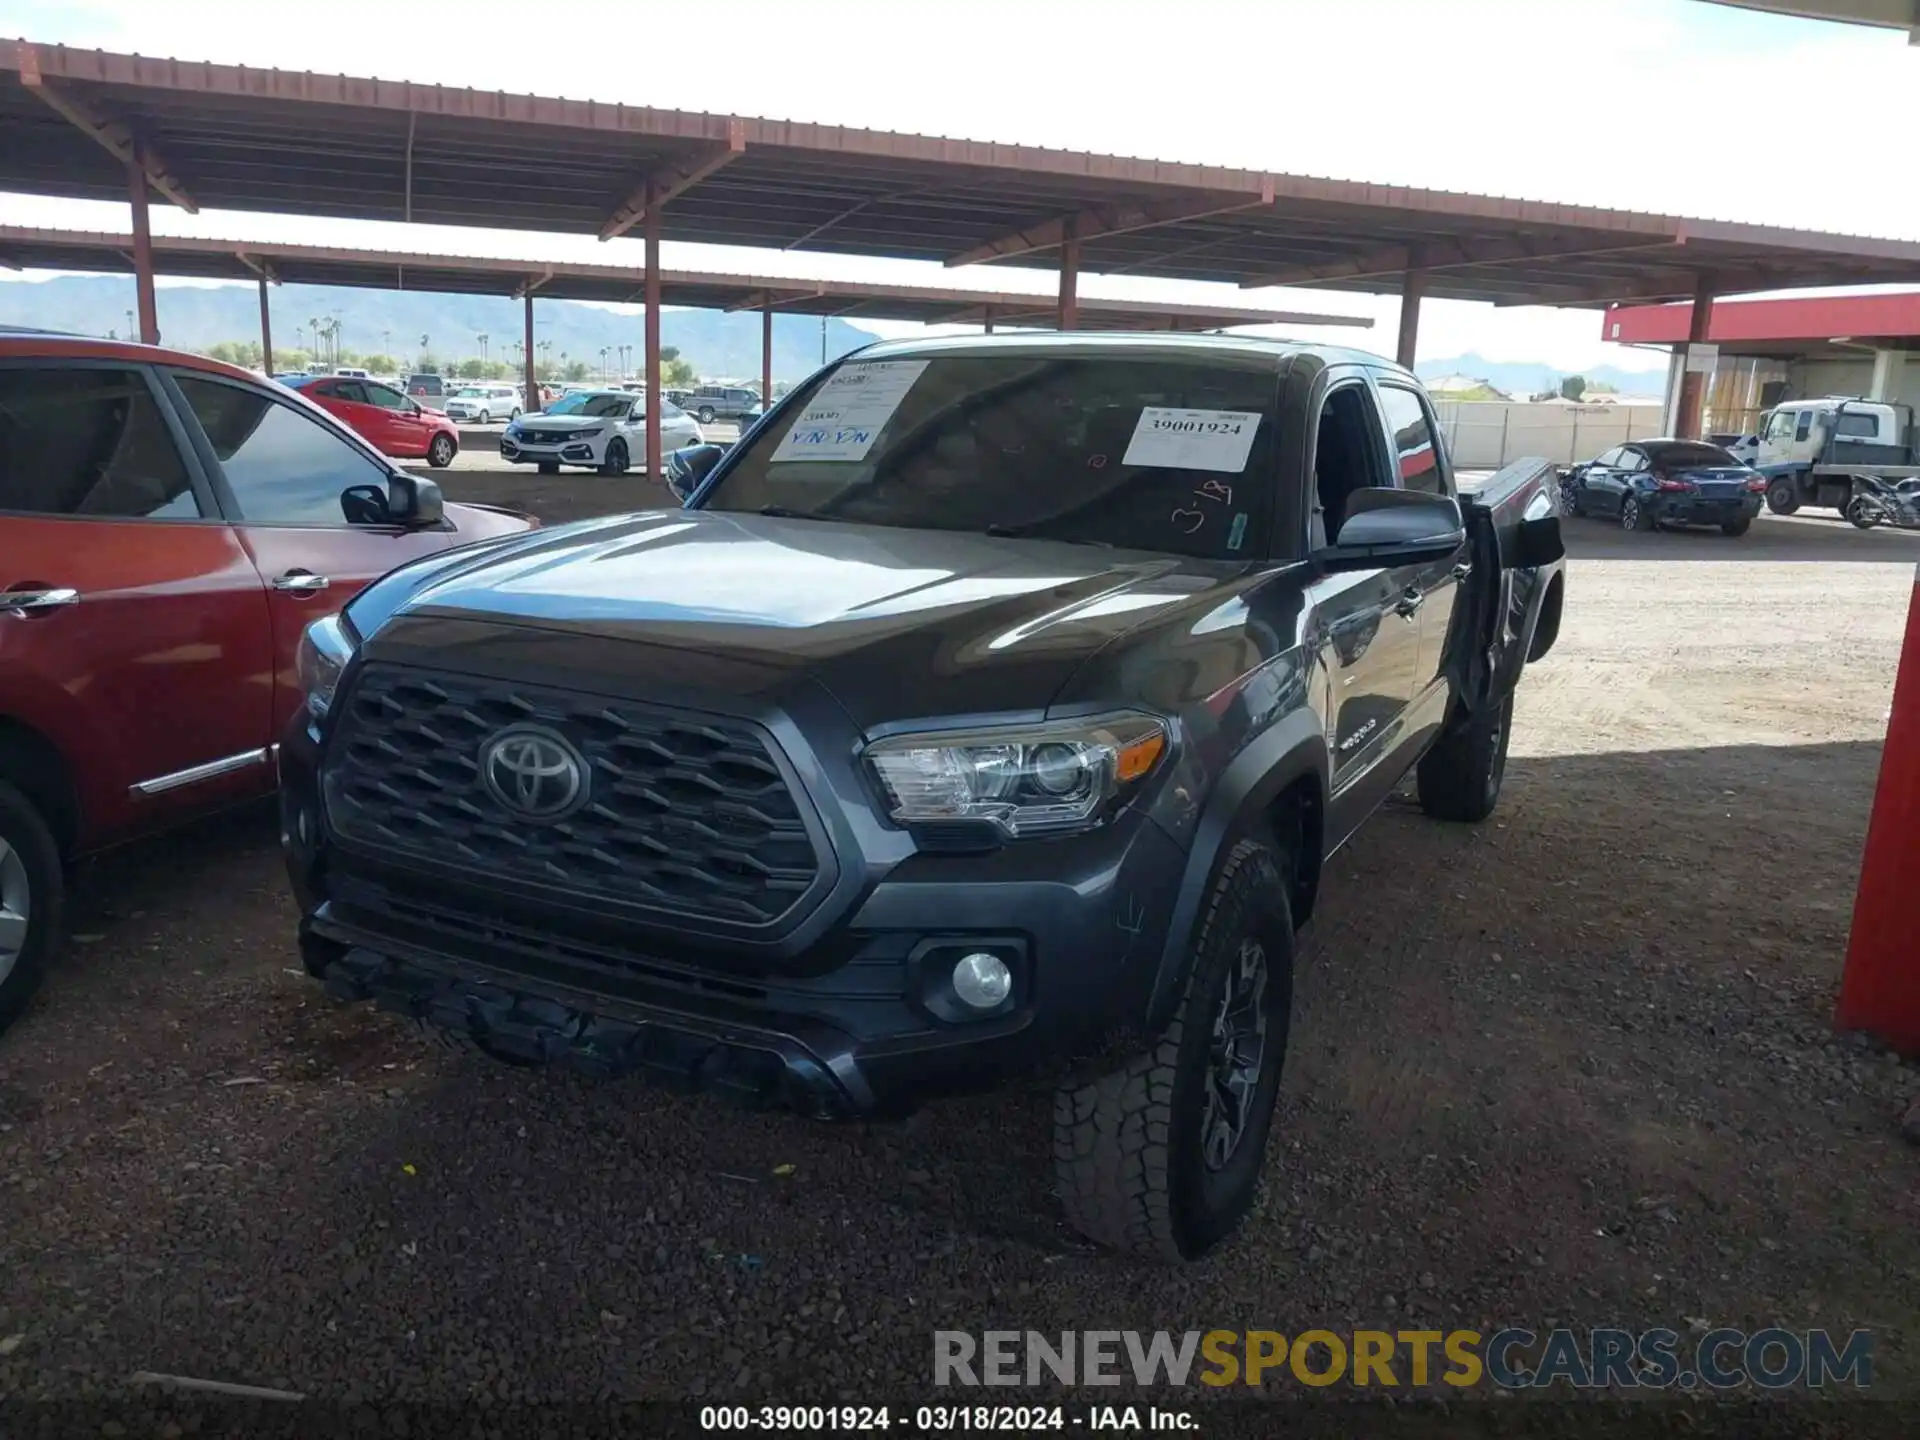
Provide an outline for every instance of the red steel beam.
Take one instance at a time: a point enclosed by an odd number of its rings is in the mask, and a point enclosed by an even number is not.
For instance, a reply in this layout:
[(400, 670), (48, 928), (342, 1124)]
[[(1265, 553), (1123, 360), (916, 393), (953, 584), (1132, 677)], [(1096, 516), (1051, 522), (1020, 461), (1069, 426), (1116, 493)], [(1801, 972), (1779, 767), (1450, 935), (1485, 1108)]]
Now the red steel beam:
[(263, 271), (257, 277), (262, 349), (262, 369), (269, 377), (273, 371), (272, 340), (267, 276)]
[(645, 390), (647, 401), (645, 431), (646, 471), (649, 481), (663, 478), (661, 364), (661, 267), (660, 263), (661, 217), (665, 198), (650, 186), (644, 198), (645, 298), (644, 338)]
[(1095, 207), (1072, 214), (1056, 217), (1026, 230), (1016, 231), (946, 258), (948, 268), (1011, 258), (1066, 246), (1070, 238), (1084, 241), (1270, 205), (1273, 200), (1272, 177), (1268, 177), (1258, 196), (1218, 195), (1146, 202), (1135, 205)]
[(762, 336), (761, 398), (763, 407), (771, 408), (773, 379), (772, 367), (773, 329), (774, 310), (770, 302), (762, 306)]
[(744, 126), (736, 119), (730, 127), (729, 138), (725, 144), (709, 147), (691, 159), (656, 170), (643, 178), (602, 228), (598, 238), (603, 242), (625, 233), (635, 225), (647, 219), (652, 210), (689, 189), (736, 159), (745, 151)]
[(1076, 329), (1078, 324), (1077, 297), (1077, 281), (1080, 253), (1080, 239), (1073, 224), (1070, 220), (1060, 246), (1061, 258), (1059, 277), (1057, 329), (1064, 332)]
[(141, 341), (149, 345), (159, 343), (148, 199), (148, 178), (137, 153), (126, 161), (132, 215), (133, 255), (138, 315)]
[(149, 144), (139, 144), (130, 126), (112, 118), (42, 75), (34, 48), (23, 44), (20, 49), (20, 77), (23, 87), (66, 120), (126, 164), (139, 163), (149, 184), (176, 206), (189, 213), (198, 213), (199, 207), (171, 168)]
[(534, 286), (530, 284), (523, 292), (524, 320), (523, 324), (524, 370), (523, 409), (530, 412), (542, 409), (537, 372), (537, 357), (535, 347), (534, 304)]
[(1467, 237), (1456, 240), (1438, 240), (1379, 248), (1341, 259), (1291, 266), (1242, 283), (1240, 288), (1259, 288), (1393, 277), (1409, 270), (1442, 270), (1532, 261), (1573, 259), (1672, 248), (1685, 244), (1684, 236), (1635, 241), (1630, 243), (1600, 241), (1589, 236), (1548, 243), (1492, 237)]
[(1688, 342), (1683, 351), (1683, 367), (1675, 429), (1676, 437), (1683, 439), (1697, 439), (1701, 436), (1703, 407), (1708, 376), (1692, 370), (1688, 362), (1694, 345), (1706, 343), (1710, 332), (1714, 293), (1712, 276), (1703, 273), (1698, 277), (1690, 321)]
[(1396, 350), (1396, 358), (1399, 364), (1409, 369), (1414, 367), (1420, 309), (1427, 283), (1426, 273), (1419, 270), (1407, 270), (1402, 277), (1401, 297)]

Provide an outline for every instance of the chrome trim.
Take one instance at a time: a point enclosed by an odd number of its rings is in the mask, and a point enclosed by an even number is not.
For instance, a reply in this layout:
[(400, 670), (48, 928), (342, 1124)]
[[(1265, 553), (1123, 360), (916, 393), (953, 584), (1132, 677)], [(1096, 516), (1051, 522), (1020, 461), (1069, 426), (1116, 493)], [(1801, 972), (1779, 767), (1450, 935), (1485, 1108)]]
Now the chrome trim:
[(150, 797), (268, 762), (271, 750), (262, 747), (136, 783), (129, 788), (134, 796)]

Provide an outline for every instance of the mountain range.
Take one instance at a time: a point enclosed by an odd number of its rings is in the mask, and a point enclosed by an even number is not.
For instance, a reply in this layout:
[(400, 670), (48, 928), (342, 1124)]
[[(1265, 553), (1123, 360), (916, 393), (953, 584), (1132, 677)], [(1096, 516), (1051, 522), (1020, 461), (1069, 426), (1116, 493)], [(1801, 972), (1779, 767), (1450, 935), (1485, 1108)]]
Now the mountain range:
[(1480, 379), (1515, 398), (1524, 399), (1531, 394), (1557, 388), (1561, 380), (1578, 373), (1590, 384), (1608, 384), (1624, 395), (1663, 395), (1667, 381), (1665, 365), (1634, 371), (1608, 364), (1577, 370), (1562, 370), (1536, 362), (1497, 362), (1470, 351), (1462, 355), (1418, 361), (1414, 369), (1423, 380), (1458, 375)]
[[(407, 291), (367, 290), (289, 284), (269, 290), (274, 341), (282, 350), (312, 346), (312, 321), (338, 316), (340, 347), (359, 353), (390, 353), (405, 364), (423, 348), (447, 362), (481, 355), (480, 334), (489, 336), (488, 355), (507, 359), (524, 323), (520, 301), (502, 297)], [(132, 333), (127, 312), (136, 304), (131, 277), (88, 275), (0, 283), (0, 324), (102, 335)], [(162, 342), (182, 348), (202, 350), (220, 341), (259, 341), (258, 292), (250, 285), (159, 285), (155, 293)], [(688, 309), (662, 311), (662, 345), (676, 348), (703, 378), (759, 378), (762, 318), (757, 314)], [(551, 342), (550, 354), (597, 365), (601, 346), (632, 345), (636, 369), (642, 340), (642, 312), (633, 306), (624, 313), (577, 301), (536, 300), (536, 342)], [(823, 325), (817, 316), (775, 315), (772, 365), (776, 380), (799, 381), (823, 361)], [(834, 358), (879, 337), (846, 321), (829, 318), (824, 329), (825, 356)]]

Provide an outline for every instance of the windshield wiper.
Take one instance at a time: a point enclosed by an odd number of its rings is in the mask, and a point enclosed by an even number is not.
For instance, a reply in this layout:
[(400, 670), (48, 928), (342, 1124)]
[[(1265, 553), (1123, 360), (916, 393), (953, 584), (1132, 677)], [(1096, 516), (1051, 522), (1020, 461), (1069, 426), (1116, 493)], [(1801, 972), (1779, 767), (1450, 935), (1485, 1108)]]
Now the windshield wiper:
[(777, 504), (763, 506), (758, 509), (757, 514), (773, 518), (821, 520), (830, 518), (814, 512), (800, 512)]
[(995, 523), (987, 525), (983, 530), (986, 535), (996, 538), (1044, 538), (1053, 542), (1113, 549), (1117, 548), (1111, 541), (1050, 535), (1036, 536), (1036, 527), (1032, 525), (1010, 525)]

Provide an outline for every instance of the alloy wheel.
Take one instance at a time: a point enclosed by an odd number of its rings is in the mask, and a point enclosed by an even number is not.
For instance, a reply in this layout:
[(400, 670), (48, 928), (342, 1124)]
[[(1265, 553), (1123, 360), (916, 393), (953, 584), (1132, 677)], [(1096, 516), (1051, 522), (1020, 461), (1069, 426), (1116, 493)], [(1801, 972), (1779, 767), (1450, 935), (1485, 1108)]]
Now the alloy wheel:
[(1637, 529), (1640, 512), (1640, 506), (1637, 500), (1629, 499), (1624, 504), (1621, 511), (1621, 524), (1623, 529), (1632, 530)]
[(11, 974), (26, 946), (31, 912), (31, 896), (29, 879), (24, 859), (4, 838), (0, 836), (0, 983), (4, 983)]
[(1251, 1125), (1267, 1044), (1267, 956), (1262, 942), (1251, 937), (1243, 940), (1227, 971), (1223, 991), (1210, 1036), (1201, 1138), (1204, 1161), (1209, 1171), (1220, 1171), (1230, 1162)]

